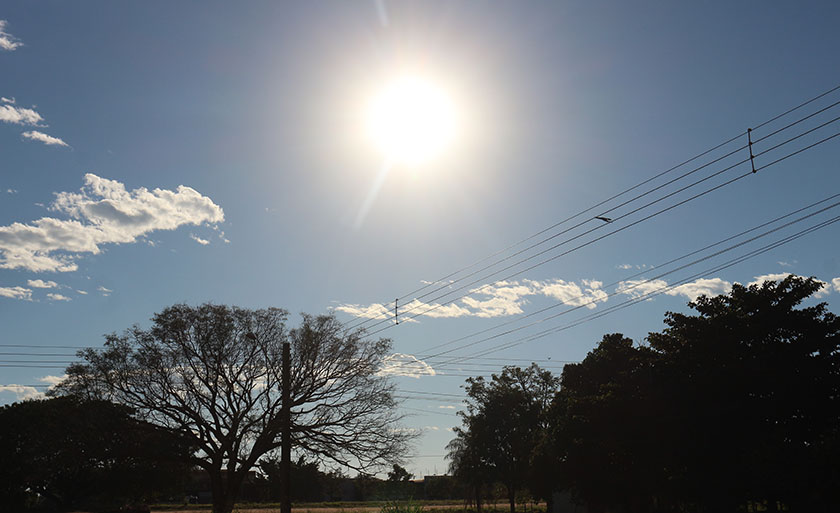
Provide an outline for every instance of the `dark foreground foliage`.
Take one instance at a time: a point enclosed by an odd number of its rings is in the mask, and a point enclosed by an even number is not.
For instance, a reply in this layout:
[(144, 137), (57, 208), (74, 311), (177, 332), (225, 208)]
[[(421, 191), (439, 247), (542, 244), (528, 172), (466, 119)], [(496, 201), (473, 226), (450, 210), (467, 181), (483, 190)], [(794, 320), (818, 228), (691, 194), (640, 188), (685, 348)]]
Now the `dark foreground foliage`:
[(134, 502), (147, 502), (167, 497), (171, 493), (180, 493), (192, 448), (181, 436), (131, 417), (131, 409), (104, 401), (82, 401), (69, 397), (25, 401), (0, 408), (0, 490), (4, 501), (1, 507), (5, 511), (41, 510), (45, 511), (78, 509), (98, 511), (113, 510)]
[[(606, 335), (581, 363), (566, 365), (549, 411), (537, 416), (514, 408), (499, 409), (531, 427), (518, 426), (518, 436), (538, 441), (526, 448), (517, 449), (516, 461), (523, 465), (515, 475), (531, 475), (531, 487), (545, 496), (548, 489), (566, 490), (591, 513), (784, 511), (816, 513), (836, 510), (836, 491), (840, 489), (840, 342), (840, 320), (822, 304), (800, 309), (801, 302), (821, 289), (817, 280), (789, 277), (782, 281), (747, 287), (735, 285), (729, 295), (702, 297), (689, 305), (697, 314), (667, 313), (665, 331), (648, 335), (646, 345), (637, 345), (620, 334)], [(475, 486), (504, 478), (506, 462), (495, 462), (490, 455), (502, 453), (481, 441), (497, 420), (482, 416), (472, 405), (464, 416), (464, 426), (450, 446), (453, 470), (474, 469), (461, 474)], [(499, 376), (494, 375), (489, 384), (468, 380), (467, 390), (474, 403), (486, 409), (502, 404), (483, 390), (504, 389), (520, 369), (508, 368)], [(536, 395), (527, 393), (523, 404), (533, 404)]]

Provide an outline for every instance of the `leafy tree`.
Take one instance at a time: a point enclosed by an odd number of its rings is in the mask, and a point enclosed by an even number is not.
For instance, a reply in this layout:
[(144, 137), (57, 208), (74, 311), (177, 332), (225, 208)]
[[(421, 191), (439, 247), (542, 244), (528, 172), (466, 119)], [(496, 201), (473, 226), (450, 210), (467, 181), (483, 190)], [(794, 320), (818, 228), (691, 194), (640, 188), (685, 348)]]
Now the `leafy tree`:
[(620, 335), (607, 335), (582, 363), (565, 367), (555, 409), (555, 441), (564, 483), (592, 510), (729, 512), (747, 509), (750, 504), (762, 504), (761, 510), (830, 511), (840, 479), (836, 462), (840, 454), (840, 320), (822, 304), (799, 309), (801, 302), (819, 290), (821, 284), (814, 279), (790, 278), (748, 287), (735, 285), (729, 294), (710, 298), (704, 296), (689, 304), (697, 314), (667, 313), (665, 331), (648, 335), (649, 346), (637, 346)]
[(347, 331), (333, 316), (304, 316), (300, 327), (286, 331), (286, 311), (275, 308), (255, 310), (209, 304), (193, 307), (181, 304), (169, 307), (153, 317), (150, 330), (135, 326), (121, 335), (108, 335), (104, 349), (85, 349), (78, 354), (85, 361), (67, 368), (68, 379), (58, 392), (107, 398), (136, 409), (138, 414), (157, 425), (187, 433), (198, 449), (192, 461), (210, 474), (214, 513), (230, 513), (243, 480), (262, 455), (280, 446), (281, 421), (282, 347), (284, 341), (291, 342), (291, 407), (292, 442), (297, 452), (318, 461), (365, 471), (399, 459), (412, 435), (395, 427), (400, 418), (393, 398), (394, 384), (379, 373), (381, 362), (391, 348), (389, 339), (365, 340), (361, 331)]
[(115, 508), (129, 502), (144, 501), (178, 491), (178, 486), (187, 472), (188, 462), (192, 449), (184, 437), (131, 417), (131, 409), (104, 401), (80, 401), (70, 396), (45, 400), (33, 400), (16, 403), (0, 408), (0, 453), (3, 463), (0, 467), (0, 485), (3, 489), (3, 507), (18, 511), (37, 506), (58, 510)]
[[(447, 457), (450, 461), (448, 471), (466, 487), (466, 495), (476, 506), (477, 511), (481, 513), (482, 499), (484, 489), (492, 480), (492, 470), (489, 463), (482, 453), (483, 449), (479, 443), (477, 429), (480, 423), (476, 423), (476, 429), (470, 430), (469, 425), (462, 428), (458, 427), (454, 428), (456, 437), (447, 444)], [(465, 421), (466, 425), (470, 421)]]
[(799, 309), (801, 302), (818, 291), (822, 283), (792, 275), (784, 280), (746, 287), (736, 284), (728, 295), (701, 297), (690, 305), (698, 314), (667, 313), (665, 331), (648, 335), (651, 348), (657, 352), (659, 389), (667, 393), (660, 421), (669, 428), (660, 440), (670, 459), (671, 480), (686, 499), (707, 511), (733, 510), (749, 502), (763, 502), (771, 512), (781, 504), (798, 511), (827, 511), (840, 482), (836, 464), (840, 438), (840, 321), (823, 303)]
[(409, 473), (405, 468), (398, 464), (393, 464), (393, 470), (388, 472), (388, 481), (393, 482), (408, 482), (414, 477), (413, 474)]
[[(291, 502), (319, 502), (324, 500), (326, 495), (326, 481), (330, 477), (320, 471), (318, 461), (307, 461), (302, 455), (297, 461), (291, 463), (290, 476)], [(275, 453), (260, 460), (258, 466), (267, 483), (268, 493), (267, 499), (271, 501), (277, 501), (281, 499), (282, 481), (281, 460)]]
[(649, 511), (652, 507), (651, 499), (658, 484), (659, 468), (656, 460), (659, 429), (657, 425), (659, 415), (651, 381), (652, 351), (643, 347), (634, 347), (633, 341), (617, 333), (605, 336), (580, 364), (566, 364), (561, 377), (562, 385), (553, 408), (555, 445), (544, 452), (553, 452), (561, 461), (559, 480), (574, 491), (575, 497), (595, 512), (616, 509), (627, 511)]
[(450, 458), (456, 471), (462, 475), (472, 469), (482, 472), (486, 471), (505, 486), (511, 513), (515, 512), (517, 493), (529, 476), (531, 470), (532, 450), (538, 439), (540, 431), (546, 427), (548, 419), (545, 415), (559, 384), (559, 380), (549, 372), (539, 368), (535, 363), (527, 368), (505, 367), (500, 375), (493, 374), (489, 382), (481, 377), (467, 379), (466, 391), (469, 397), (466, 412), (460, 412), (465, 427), (456, 432), (456, 439), (450, 445)]

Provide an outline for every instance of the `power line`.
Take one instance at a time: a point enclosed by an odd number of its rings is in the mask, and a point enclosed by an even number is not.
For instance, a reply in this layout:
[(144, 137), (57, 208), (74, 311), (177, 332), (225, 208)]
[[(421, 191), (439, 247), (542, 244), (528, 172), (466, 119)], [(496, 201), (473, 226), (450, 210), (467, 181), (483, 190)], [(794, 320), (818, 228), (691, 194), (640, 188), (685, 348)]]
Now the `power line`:
[[(496, 281), (505, 281), (587, 246), (627, 229), (719, 189), (754, 174), (753, 170), (743, 174), (708, 189), (619, 228), (558, 254), (538, 262), (526, 268), (514, 272)], [(470, 291), (455, 298), (434, 305), (421, 312), (408, 317), (409, 319), (413, 319), (459, 300), (490, 285), (486, 284), (478, 289)], [(840, 133), (836, 133), (813, 144), (784, 156), (760, 168), (765, 169), (778, 163), (837, 137)], [(509, 269), (532, 258), (528, 257), (497, 272), (458, 288), (452, 292), (436, 297), (432, 301), (440, 299), (452, 293), (465, 289), (498, 273)], [(621, 216), (625, 217), (665, 198), (661, 198)], [(761, 153), (764, 154), (792, 141), (801, 136), (802, 134)], [(698, 181), (664, 197), (678, 193), (701, 182)], [(734, 165), (701, 180), (704, 181), (733, 167)], [(374, 335), (394, 325), (390, 325), (370, 333), (370, 335)], [(561, 243), (533, 256), (538, 256), (558, 247)], [(737, 164), (745, 163), (751, 159), (745, 159)], [(840, 120), (839, 116), (830, 122)], [(818, 127), (822, 128), (825, 124)]]
[[(609, 284), (603, 288), (608, 288), (660, 269), (685, 259), (763, 228), (840, 197), (840, 192), (822, 200), (800, 208), (771, 220), (718, 241), (663, 263), (641, 271)], [(564, 303), (557, 303), (518, 318), (510, 320), (482, 330), (430, 347), (427, 351), (447, 346), (516, 323), (552, 309), (560, 307)], [(430, 354), (421, 354), (416, 355), (426, 361), (430, 361), (446, 353)], [(532, 323), (526, 326), (505, 332), (496, 336), (483, 339), (484, 341), (529, 327), (537, 323)], [(571, 299), (582, 299), (586, 296), (581, 295)], [(661, 277), (666, 274), (662, 274), (647, 281)], [(566, 363), (578, 363), (576, 362), (562, 362)], [(816, 213), (824, 211), (824, 209)], [(686, 266), (676, 269), (678, 270)]]
[[(679, 164), (590, 207), (546, 228), (499, 251), (474, 263), (429, 283), (397, 299), (403, 300), (426, 289), (436, 283), (442, 282), (469, 269), (473, 268), (489, 260), (545, 233), (563, 224), (597, 208), (691, 162), (733, 142), (744, 135), (741, 133)], [(755, 126), (752, 130), (757, 130), (840, 89), (840, 84), (787, 110)], [(837, 105), (837, 102), (790, 124), (754, 142), (754, 144), (774, 135)], [(372, 321), (374, 319), (365, 319), (355, 324), (350, 324), (349, 328), (359, 327)], [(443, 289), (450, 284), (447, 284), (435, 290)], [(389, 302), (384, 305), (391, 305), (395, 302)], [(427, 293), (420, 297), (425, 297), (431, 293)], [(500, 262), (489, 265), (493, 267)], [(454, 281), (460, 281), (463, 277)], [(747, 147), (743, 146), (739, 150)]]
[[(483, 356), (529, 342), (579, 325), (596, 319), (654, 297), (707, 274), (717, 272), (735, 265), (783, 245), (840, 221), (840, 215), (822, 222), (789, 236), (735, 258), (717, 266), (704, 271), (682, 279), (672, 284), (612, 306), (602, 311), (591, 314), (569, 324), (545, 330), (536, 334), (524, 337), (486, 350), (475, 356)], [(453, 358), (452, 363), (457, 362), (457, 358)], [(464, 360), (472, 357), (465, 355)]]
[[(510, 279), (544, 264), (566, 255), (661, 214), (744, 178), (755, 173), (751, 171), (704, 191), (608, 233), (595, 238), (564, 252), (539, 262), (495, 281), (502, 281)], [(473, 286), (528, 261), (552, 251), (567, 243), (580, 238), (606, 226), (602, 224), (567, 239), (553, 246), (468, 283), (431, 299), (430, 303)], [(753, 158), (746, 158), (703, 178), (634, 209), (612, 220), (612, 222), (625, 218), (719, 175), (745, 163), (750, 162)], [(459, 296), (441, 303), (432, 305), (419, 303), (407, 309), (404, 314), (421, 306), (428, 306), (424, 311), (406, 317), (410, 319), (414, 319), (477, 292), (491, 285), (491, 283), (486, 283), (477, 289), (468, 291)], [(840, 120), (839, 116), (790, 138), (767, 149), (753, 156), (758, 157), (764, 155)], [(834, 138), (836, 134), (806, 147), (791, 153), (758, 169), (765, 169), (775, 164)], [(389, 317), (372, 324), (371, 328), (381, 324), (390, 322)], [(374, 335), (394, 325), (390, 325), (368, 334)]]

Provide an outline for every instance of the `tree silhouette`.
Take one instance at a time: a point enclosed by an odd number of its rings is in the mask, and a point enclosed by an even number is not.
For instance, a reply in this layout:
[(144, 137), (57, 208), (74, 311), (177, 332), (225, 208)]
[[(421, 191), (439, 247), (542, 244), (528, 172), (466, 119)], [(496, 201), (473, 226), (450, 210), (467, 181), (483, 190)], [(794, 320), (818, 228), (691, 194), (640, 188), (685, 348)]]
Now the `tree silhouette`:
[(347, 331), (333, 316), (304, 316), (300, 327), (287, 332), (285, 325), (287, 312), (276, 308), (253, 310), (209, 304), (193, 307), (184, 304), (171, 306), (154, 316), (151, 329), (135, 327), (120, 335), (108, 335), (104, 349), (87, 349), (78, 353), (86, 362), (68, 367), (68, 378), (57, 392), (85, 396), (104, 397), (136, 409), (139, 415), (150, 422), (187, 434), (198, 448), (193, 462), (210, 474), (214, 513), (230, 513), (244, 478), (262, 455), (280, 446), (281, 420), (282, 342), (291, 342), (291, 419), (292, 443), (296, 451), (326, 464), (345, 466), (364, 472), (398, 460), (406, 449), (412, 433), (397, 428), (400, 417), (393, 396), (394, 386), (388, 378), (379, 374), (381, 363), (391, 347), (389, 339), (365, 340), (361, 331)]
[(489, 382), (481, 377), (467, 379), (467, 412), (459, 412), (465, 426), (456, 432), (456, 438), (449, 446), (449, 457), (456, 474), (463, 475), (476, 472), (476, 477), (491, 476), (503, 483), (506, 489), (511, 513), (515, 513), (515, 504), (517, 492), (530, 476), (533, 449), (538, 440), (540, 431), (546, 427), (546, 414), (560, 380), (533, 363), (529, 368), (505, 367), (500, 375), (493, 374)]
[(651, 347), (657, 354), (659, 389), (667, 393), (660, 421), (671, 428), (659, 439), (670, 458), (671, 479), (685, 497), (709, 511), (731, 510), (750, 501), (764, 502), (772, 512), (782, 504), (799, 511), (818, 511), (829, 506), (829, 499), (840, 486), (837, 467), (827, 462), (837, 456), (840, 431), (840, 321), (823, 303), (799, 309), (801, 302), (818, 291), (822, 284), (816, 280), (790, 276), (781, 281), (746, 287), (736, 284), (728, 295), (701, 297), (690, 305), (698, 315), (668, 313), (665, 321), (668, 327), (661, 333), (651, 333), (648, 338)]
[(180, 492), (179, 486), (186, 474), (192, 449), (184, 437), (131, 417), (131, 409), (104, 401), (80, 401), (70, 396), (45, 400), (29, 400), (0, 408), (0, 453), (3, 462), (0, 466), (0, 484), (4, 510), (21, 511), (30, 506), (57, 510), (116, 508), (133, 501), (145, 501), (174, 492)]
[(753, 503), (768, 511), (830, 511), (840, 479), (836, 462), (840, 454), (840, 320), (822, 304), (799, 308), (800, 303), (820, 289), (820, 281), (791, 276), (784, 280), (749, 286), (735, 285), (729, 294), (710, 298), (702, 296), (689, 305), (697, 314), (666, 313), (666, 330), (648, 335), (649, 346), (637, 346), (619, 334), (609, 335), (579, 364), (565, 366), (556, 405), (554, 439), (564, 483), (592, 510), (732, 512), (749, 509)]

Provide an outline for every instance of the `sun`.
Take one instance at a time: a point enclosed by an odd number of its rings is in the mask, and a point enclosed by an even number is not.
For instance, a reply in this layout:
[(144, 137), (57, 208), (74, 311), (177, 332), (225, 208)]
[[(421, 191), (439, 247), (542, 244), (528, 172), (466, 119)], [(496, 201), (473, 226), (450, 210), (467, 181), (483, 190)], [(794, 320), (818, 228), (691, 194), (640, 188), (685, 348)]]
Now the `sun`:
[(456, 112), (451, 98), (444, 89), (430, 81), (419, 77), (405, 76), (393, 81), (380, 90), (369, 103), (367, 117), (367, 136), (390, 163), (414, 166), (424, 164), (437, 157), (452, 143), (456, 133)]

